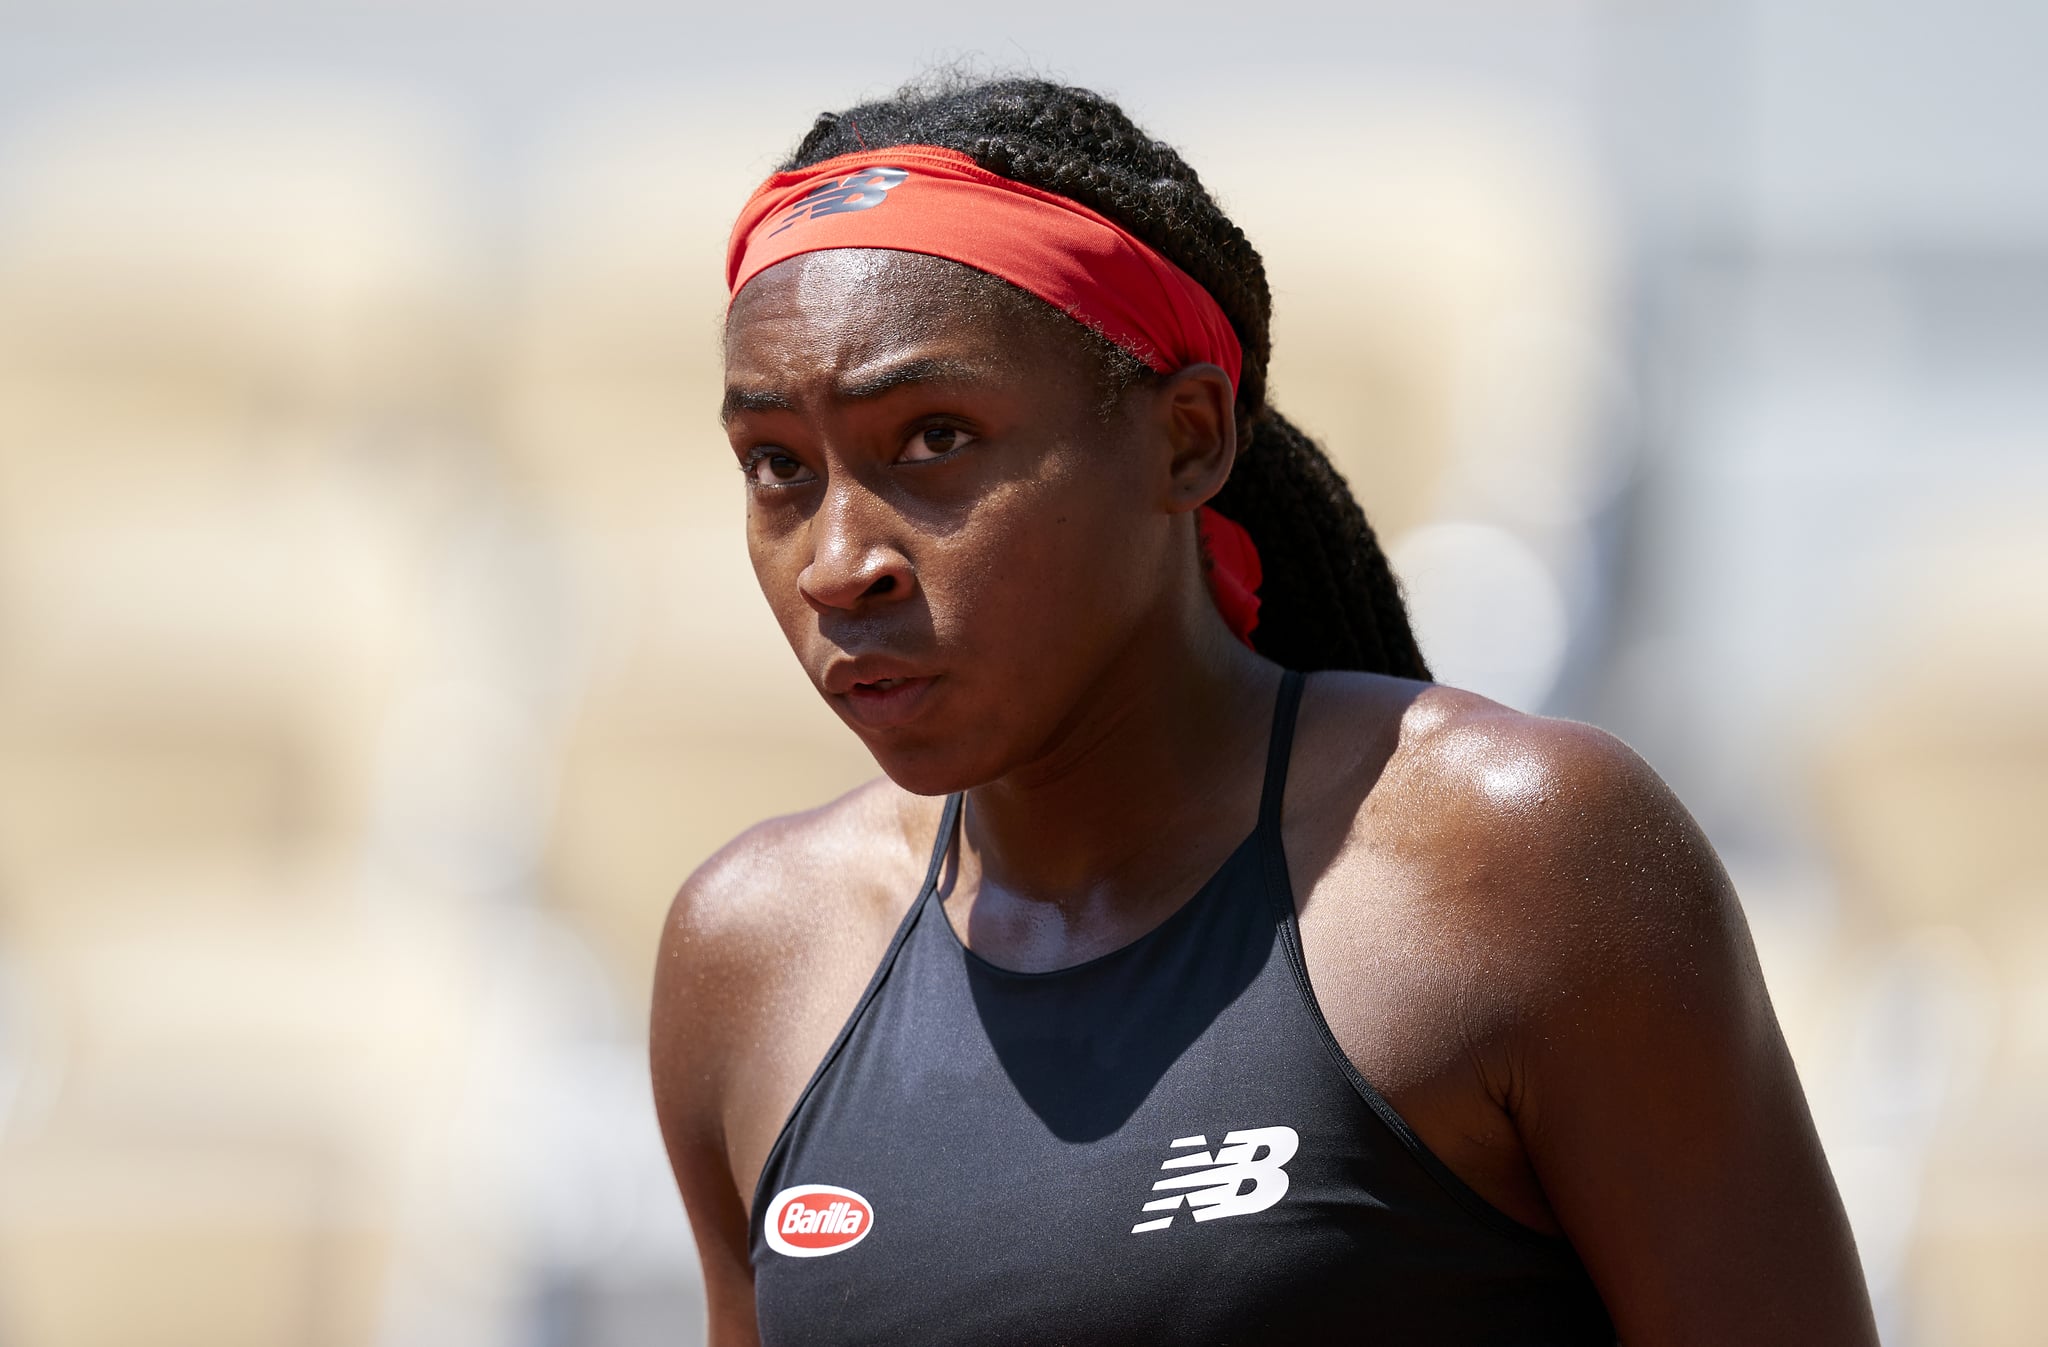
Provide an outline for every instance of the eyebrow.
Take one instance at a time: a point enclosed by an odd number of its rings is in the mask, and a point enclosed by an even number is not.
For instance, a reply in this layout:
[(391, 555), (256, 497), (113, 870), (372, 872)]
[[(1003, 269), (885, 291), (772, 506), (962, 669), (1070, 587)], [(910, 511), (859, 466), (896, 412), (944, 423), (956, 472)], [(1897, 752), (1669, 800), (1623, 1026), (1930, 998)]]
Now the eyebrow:
[[(892, 364), (870, 374), (837, 382), (831, 391), (834, 401), (859, 401), (871, 399), (903, 387), (925, 384), (974, 382), (989, 377), (987, 368), (967, 361), (933, 357), (915, 357)], [(789, 396), (771, 389), (753, 389), (728, 384), (721, 407), (721, 421), (728, 422), (739, 413), (757, 411), (796, 411), (796, 404)]]

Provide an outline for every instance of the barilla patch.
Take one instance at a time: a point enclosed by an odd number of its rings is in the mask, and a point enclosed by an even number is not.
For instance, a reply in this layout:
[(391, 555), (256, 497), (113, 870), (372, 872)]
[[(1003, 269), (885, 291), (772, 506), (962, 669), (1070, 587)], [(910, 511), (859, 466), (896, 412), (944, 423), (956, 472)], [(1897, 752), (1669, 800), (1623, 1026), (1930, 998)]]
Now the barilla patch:
[(774, 1197), (763, 1217), (764, 1234), (773, 1250), (794, 1257), (816, 1257), (841, 1252), (861, 1242), (873, 1227), (874, 1212), (867, 1200), (849, 1189), (824, 1185), (805, 1185), (786, 1188)]

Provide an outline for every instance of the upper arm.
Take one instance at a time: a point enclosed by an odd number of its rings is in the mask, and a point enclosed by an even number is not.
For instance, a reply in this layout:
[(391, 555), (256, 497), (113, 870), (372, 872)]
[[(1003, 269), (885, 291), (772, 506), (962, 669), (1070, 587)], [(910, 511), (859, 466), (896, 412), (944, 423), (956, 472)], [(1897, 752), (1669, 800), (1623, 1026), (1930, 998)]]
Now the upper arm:
[(1875, 1343), (1874, 1324), (1849, 1229), (1766, 991), (1740, 904), (1703, 834), (1655, 774), (1619, 742), (1586, 727), (1549, 722), (1537, 751), (1544, 766), (1525, 832), (1540, 839), (1524, 856), (1525, 938), (1538, 948), (1513, 1039), (1516, 1128), (1546, 1195), (1629, 1343)]
[(757, 1341), (748, 1211), (755, 1179), (791, 1107), (865, 985), (907, 901), (909, 867), (920, 863), (907, 838), (929, 834), (928, 804), (903, 796), (883, 780), (858, 788), (824, 807), (759, 824), (723, 849), (685, 882), (671, 905), (659, 945), (650, 1030), (650, 1057), (657, 1117), (702, 1260), (714, 1347)]
[(673, 900), (659, 945), (650, 1026), (650, 1063), (656, 1111), (668, 1156), (692, 1226), (706, 1288), (710, 1343), (715, 1347), (740, 1347), (757, 1342), (746, 1203), (735, 1182), (725, 1137), (724, 1107), (730, 1062), (731, 1028), (737, 1019), (747, 971), (747, 951), (724, 919), (740, 880), (730, 856), (721, 852), (687, 880)]

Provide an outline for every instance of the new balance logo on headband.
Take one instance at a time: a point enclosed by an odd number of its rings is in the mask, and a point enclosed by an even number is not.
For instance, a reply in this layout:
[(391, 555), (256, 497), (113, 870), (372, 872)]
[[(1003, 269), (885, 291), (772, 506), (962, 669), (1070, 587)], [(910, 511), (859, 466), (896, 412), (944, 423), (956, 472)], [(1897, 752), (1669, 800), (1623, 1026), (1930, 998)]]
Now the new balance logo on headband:
[[(1186, 1203), (1196, 1223), (1262, 1211), (1280, 1201), (1290, 1186), (1284, 1167), (1299, 1149), (1299, 1135), (1291, 1127), (1275, 1126), (1231, 1131), (1212, 1155), (1204, 1135), (1174, 1139), (1170, 1148), (1187, 1153), (1170, 1156), (1159, 1168), (1170, 1171), (1194, 1169), (1193, 1173), (1178, 1174), (1152, 1184), (1153, 1191), (1174, 1193), (1142, 1204), (1145, 1212), (1172, 1212)], [(1132, 1227), (1133, 1235), (1164, 1229), (1174, 1224), (1172, 1214), (1141, 1221)]]
[(906, 170), (888, 167), (871, 167), (828, 181), (800, 198), (769, 238), (804, 220), (845, 212), (866, 210), (882, 204), (889, 190), (903, 182), (909, 176)]

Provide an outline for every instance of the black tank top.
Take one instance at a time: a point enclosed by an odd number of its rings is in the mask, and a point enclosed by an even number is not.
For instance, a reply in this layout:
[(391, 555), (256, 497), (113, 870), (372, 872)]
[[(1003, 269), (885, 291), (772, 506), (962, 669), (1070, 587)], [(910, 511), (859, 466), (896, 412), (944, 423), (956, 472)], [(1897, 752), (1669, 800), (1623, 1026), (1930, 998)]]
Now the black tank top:
[(763, 1344), (1064, 1344), (1613, 1344), (1614, 1334), (1601, 1302), (1568, 1242), (1534, 1233), (1485, 1202), (1428, 1151), (1343, 1055), (1320, 1012), (1306, 977), (1281, 839), (1281, 801), (1301, 675), (1287, 674), (1278, 697), (1258, 826), (1193, 897), (1142, 938), (1082, 964), (1043, 974), (1002, 970), (963, 947), (935, 895), (962, 807), (949, 799), (924, 884), (852, 1016), (804, 1091), (766, 1161), (752, 1204), (751, 1254)]

